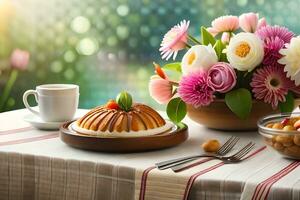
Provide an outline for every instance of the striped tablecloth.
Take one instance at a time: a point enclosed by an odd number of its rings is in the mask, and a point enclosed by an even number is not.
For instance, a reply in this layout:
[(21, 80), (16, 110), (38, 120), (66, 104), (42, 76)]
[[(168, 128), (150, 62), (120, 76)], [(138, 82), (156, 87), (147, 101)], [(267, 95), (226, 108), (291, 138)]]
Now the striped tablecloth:
[[(234, 133), (210, 130), (200, 126), (187, 119), (186, 122), (189, 126), (190, 137), (185, 143), (176, 147), (159, 151), (127, 154), (115, 154), (92, 152), (71, 148), (60, 141), (58, 131), (41, 131), (35, 129), (23, 121), (24, 115), (28, 114), (25, 109), (0, 114), (0, 199), (60, 199), (81, 199), (119, 199), (123, 200), (130, 199), (164, 199), (168, 200), (179, 199), (264, 199), (300, 199), (300, 162), (284, 159), (270, 149), (264, 147), (260, 137), (257, 132)], [(233, 134), (241, 138), (240, 146), (250, 140), (257, 142), (257, 148), (249, 154), (249, 158), (241, 163), (237, 164), (225, 164), (220, 161), (207, 159), (202, 159), (194, 162), (194, 167), (178, 173), (174, 173), (170, 170), (160, 171), (153, 167), (154, 163), (168, 159), (201, 152), (200, 144), (206, 139), (213, 138), (224, 140)], [(79, 115), (87, 111), (79, 110)]]

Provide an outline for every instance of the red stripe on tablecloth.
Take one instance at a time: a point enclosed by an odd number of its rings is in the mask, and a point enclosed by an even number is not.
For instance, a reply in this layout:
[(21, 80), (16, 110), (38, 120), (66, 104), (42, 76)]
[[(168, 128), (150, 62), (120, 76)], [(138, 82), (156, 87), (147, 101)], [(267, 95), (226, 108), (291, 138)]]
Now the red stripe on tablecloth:
[[(291, 163), (279, 171), (263, 181), (256, 186), (254, 193), (252, 197), (252, 200), (260, 199), (264, 191), (266, 186), (274, 181), (276, 181), (275, 182), (279, 180), (286, 175), (291, 172), (294, 168), (294, 166), (296, 166), (298, 162), (296, 161)], [(260, 193), (261, 189), (263, 191)], [(257, 195), (261, 194), (260, 195), (260, 196)]]
[(4, 142), (0, 142), (0, 146), (16, 145), (17, 144), (27, 143), (37, 141), (49, 139), (55, 138), (59, 136), (58, 132), (53, 133), (49, 134), (48, 134), (36, 137), (26, 138), (15, 140)]
[(144, 171), (142, 177), (140, 191), (139, 200), (144, 200), (145, 197), (146, 187), (147, 178), (150, 171), (156, 168), (157, 167), (154, 166), (150, 167), (145, 170)]
[[(288, 174), (295, 169), (296, 166), (297, 168), (297, 164), (296, 163), (294, 164), (286, 170), (270, 180), (262, 186), (262, 190), (258, 198), (259, 199), (264, 199), (263, 195), (267, 188), (267, 192), (268, 191), (270, 190), (268, 188), (274, 184), (276, 182)], [(268, 192), (265, 194), (267, 195)]]
[(269, 185), (267, 190), (266, 195), (264, 199), (265, 200), (267, 200), (269, 194), (272, 186), (278, 181), (285, 176), (291, 172), (295, 169), (300, 165), (300, 162), (298, 162), (295, 166), (291, 167), (293, 168), (288, 171), (290, 172), (288, 172), (285, 174), (284, 174), (280, 177), (271, 183)]
[(21, 128), (13, 129), (2, 131), (0, 131), (0, 136), (2, 135), (6, 135), (13, 134), (26, 131), (31, 130), (35, 129), (34, 128), (30, 126), (29, 127), (25, 127)]
[(258, 194), (259, 194), (261, 189), (262, 189), (263, 185), (271, 180), (273, 179), (271, 178), (275, 178), (282, 173), (291, 167), (291, 165), (294, 165), (294, 163), (291, 163), (285, 167), (278, 172), (274, 174), (270, 177), (258, 184), (255, 189), (254, 193), (252, 197), (252, 200), (255, 200), (256, 199)]
[(224, 165), (224, 164), (225, 163), (221, 162), (217, 164), (203, 170), (191, 176), (188, 181), (187, 186), (186, 186), (183, 198), (183, 200), (187, 200), (191, 189), (194, 182), (198, 177), (206, 173), (211, 171)]
[[(185, 191), (183, 199), (186, 200), (187, 200), (191, 189), (194, 182), (198, 177), (219, 167), (223, 166), (225, 164), (222, 162), (219, 163), (214, 165), (199, 172), (191, 176), (188, 181)], [(155, 165), (144, 170), (142, 177), (140, 191), (139, 200), (144, 200), (145, 196), (146, 189), (146, 185), (149, 172), (156, 168), (155, 167)], [(263, 147), (255, 151), (246, 157), (245, 158), (245, 159), (253, 156), (260, 152), (266, 148), (266, 146)], [(208, 159), (204, 159), (207, 161), (211, 160), (209, 157)], [(199, 164), (204, 163), (202, 159)]]
[(255, 189), (254, 193), (252, 197), (252, 200), (258, 199), (258, 197), (257, 197), (260, 193), (261, 189), (263, 188), (265, 184), (267, 184), (275, 178), (279, 177), (279, 176), (290, 168), (294, 166), (293, 165), (296, 163), (291, 163), (285, 167), (278, 172), (274, 174), (270, 177), (258, 184)]
[[(187, 200), (189, 196), (189, 194), (193, 184), (198, 177), (204, 174), (220, 167), (224, 165), (224, 162), (222, 162), (208, 168), (201, 171), (191, 176), (187, 184), (184, 195), (183, 200)], [(267, 148), (265, 147), (267, 146), (263, 146), (252, 153), (250, 154), (246, 157), (243, 159), (246, 159), (253, 156), (257, 154)]]

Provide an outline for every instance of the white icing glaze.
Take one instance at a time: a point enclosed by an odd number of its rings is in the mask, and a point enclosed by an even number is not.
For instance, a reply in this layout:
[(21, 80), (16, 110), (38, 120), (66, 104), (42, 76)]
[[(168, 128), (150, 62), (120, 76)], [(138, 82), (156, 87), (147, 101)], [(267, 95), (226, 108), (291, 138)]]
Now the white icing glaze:
[(89, 130), (82, 128), (77, 125), (76, 121), (71, 124), (70, 123), (70, 128), (76, 131), (77, 132), (87, 135), (95, 136), (100, 137), (111, 138), (122, 137), (126, 138), (127, 137), (136, 137), (149, 136), (159, 134), (169, 130), (175, 126), (172, 122), (166, 120), (166, 124), (164, 126), (152, 129), (137, 131), (132, 131), (128, 132), (124, 131), (120, 132), (98, 131)]

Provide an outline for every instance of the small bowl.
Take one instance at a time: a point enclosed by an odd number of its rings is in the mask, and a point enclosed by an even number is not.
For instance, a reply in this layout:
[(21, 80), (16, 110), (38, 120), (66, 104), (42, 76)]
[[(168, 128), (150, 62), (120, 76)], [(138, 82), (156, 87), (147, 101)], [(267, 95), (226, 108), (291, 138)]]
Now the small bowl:
[(281, 123), (284, 119), (292, 117), (293, 118), (295, 117), (300, 119), (300, 112), (298, 113), (288, 113), (269, 115), (265, 117), (260, 119), (258, 122), (258, 129), (259, 133), (263, 136), (265, 141), (267, 145), (271, 147), (285, 157), (300, 160), (300, 131), (294, 130), (285, 131), (285, 130), (270, 128), (266, 127), (268, 124), (273, 123)]

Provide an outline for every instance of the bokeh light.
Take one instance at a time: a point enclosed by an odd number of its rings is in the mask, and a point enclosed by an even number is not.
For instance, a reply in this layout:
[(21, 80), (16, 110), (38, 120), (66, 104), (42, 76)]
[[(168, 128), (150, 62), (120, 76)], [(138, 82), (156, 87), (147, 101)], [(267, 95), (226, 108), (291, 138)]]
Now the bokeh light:
[(95, 53), (97, 51), (98, 47), (98, 46), (95, 40), (91, 38), (87, 38), (89, 37), (85, 38), (82, 38), (84, 39), (80, 40), (76, 47), (77, 50), (79, 54), (86, 55), (91, 55)]
[(78, 33), (83, 33), (87, 32), (90, 28), (90, 24), (89, 19), (85, 18), (87, 17), (80, 16), (76, 16), (78, 17), (75, 17), (71, 23), (71, 26), (73, 30), (74, 31)]
[[(37, 0), (0, 0), (0, 93), (3, 88), (9, 74), (9, 55), (14, 48), (21, 48), (31, 52), (31, 61), (28, 71), (20, 73), (19, 77), (13, 90), (13, 94), (8, 103), (9, 109), (22, 108), (23, 104), (19, 97), (25, 90), (33, 88), (38, 84), (49, 83), (74, 83), (80, 85), (80, 107), (89, 108), (98, 105), (115, 96), (120, 91), (129, 90), (137, 101), (142, 101), (158, 108), (162, 108), (149, 97), (147, 86), (148, 79), (153, 73), (152, 62), (165, 63), (161, 58), (158, 50), (163, 34), (171, 27), (183, 19), (191, 20), (191, 26), (188, 32), (199, 37), (200, 33), (199, 29), (201, 25), (208, 26), (215, 17), (227, 14), (238, 15), (245, 12), (254, 11), (265, 17), (269, 23), (284, 25), (296, 33), (300, 34), (300, 28), (298, 24), (300, 4), (298, 0), (291, 0), (287, 1), (277, 0), (188, 0), (157, 1), (145, 0), (89, 0), (85, 1), (75, 0), (62, 1), (58, 0), (45, 1)], [(178, 57), (179, 62), (182, 53)]]

